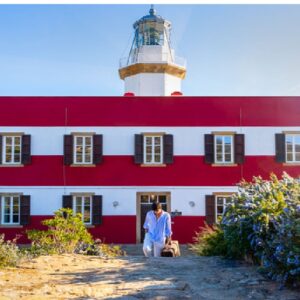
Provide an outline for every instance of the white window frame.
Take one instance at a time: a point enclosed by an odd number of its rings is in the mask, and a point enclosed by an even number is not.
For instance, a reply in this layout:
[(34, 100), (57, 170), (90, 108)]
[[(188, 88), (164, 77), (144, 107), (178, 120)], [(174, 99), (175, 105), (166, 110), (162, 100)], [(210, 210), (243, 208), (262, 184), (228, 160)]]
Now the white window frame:
[[(300, 160), (296, 160), (296, 146), (295, 139), (296, 137), (300, 137), (300, 133), (297, 133), (293, 134), (286, 134), (285, 139), (285, 146), (286, 162), (289, 163), (300, 163)], [(292, 152), (288, 152), (291, 153), (292, 153), (292, 160), (288, 160), (287, 142), (287, 141), (287, 137), (292, 137)]]
[[(92, 225), (92, 195), (73, 195), (73, 211), (75, 216), (78, 212), (79, 213), (82, 215), (82, 222), (86, 225)], [(84, 222), (84, 214), (85, 198), (88, 197), (89, 197), (90, 201), (90, 222)], [(75, 199), (80, 197), (81, 199), (81, 211), (76, 211), (77, 204)]]
[[(22, 136), (20, 135), (3, 135), (2, 138), (3, 143), (2, 148), (2, 164), (5, 165), (20, 165), (22, 162)], [(12, 161), (10, 162), (6, 162), (6, 154), (7, 138), (12, 138), (12, 146), (11, 144), (12, 150), (11, 154), (12, 158)], [(20, 138), (20, 160), (21, 161), (17, 162), (14, 161), (15, 157), (15, 138)]]
[[(158, 135), (152, 134), (154, 135), (144, 135), (143, 138), (143, 160), (144, 164), (151, 165), (159, 165), (163, 164), (163, 135)], [(160, 160), (159, 162), (155, 162), (155, 138), (159, 138), (160, 140)], [(152, 139), (151, 144), (152, 151), (151, 152), (151, 161), (149, 162), (148, 163), (146, 159), (147, 155), (147, 146), (146, 142), (147, 138), (151, 138)]]
[[(215, 134), (214, 137), (214, 160), (215, 164), (233, 164), (234, 162), (234, 136), (230, 134)], [(225, 143), (224, 141), (226, 137), (230, 137), (231, 139), (231, 146), (230, 161), (225, 161)], [(222, 161), (217, 161), (217, 138), (220, 137), (222, 138)]]
[(225, 202), (224, 200), (229, 198), (233, 199), (232, 198), (233, 195), (227, 195), (229, 194), (225, 195), (219, 194), (217, 195), (215, 195), (215, 213), (216, 223), (218, 223), (218, 217), (224, 215), (222, 214), (218, 214), (218, 206), (221, 206), (219, 205), (218, 204), (218, 198), (223, 198), (223, 202), (222, 207), (223, 205), (223, 212), (225, 208), (227, 203), (227, 199)]
[[(81, 135), (77, 134), (79, 135), (74, 135), (74, 139), (73, 156), (73, 163), (77, 165), (92, 165), (93, 163), (93, 135)], [(82, 152), (82, 162), (77, 162), (77, 155), (76, 151), (77, 147), (77, 138), (81, 138), (83, 139), (82, 146), (83, 151)], [(89, 138), (87, 137), (91, 138), (91, 158), (90, 162), (86, 162), (85, 158), (86, 154), (85, 152), (86, 144), (86, 138)]]
[[(6, 195), (4, 194), (0, 196), (1, 198), (1, 225), (20, 225), (20, 208), (21, 210), (20, 203), (20, 195)], [(18, 222), (13, 222), (13, 199), (14, 197), (18, 197), (18, 204), (19, 208), (18, 211)], [(5, 203), (5, 198), (6, 198), (9, 197), (10, 199), (10, 214), (9, 212), (10, 218), (10, 222), (5, 222)]]

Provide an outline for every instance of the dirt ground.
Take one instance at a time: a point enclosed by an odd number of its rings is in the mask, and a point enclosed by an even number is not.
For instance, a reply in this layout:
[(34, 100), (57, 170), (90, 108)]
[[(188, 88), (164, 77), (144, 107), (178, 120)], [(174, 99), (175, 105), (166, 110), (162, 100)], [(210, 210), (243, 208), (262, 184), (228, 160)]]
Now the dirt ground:
[(216, 257), (198, 257), (184, 253), (180, 258), (146, 258), (136, 254), (114, 259), (107, 259), (77, 255), (43, 256), (28, 262), (24, 262), (17, 268), (0, 270), (0, 299), (144, 299), (205, 299), (210, 300), (225, 299), (274, 299), (293, 300), (300, 299), (300, 291), (285, 289), (279, 290), (278, 285), (259, 275), (254, 267), (238, 262), (224, 260)]

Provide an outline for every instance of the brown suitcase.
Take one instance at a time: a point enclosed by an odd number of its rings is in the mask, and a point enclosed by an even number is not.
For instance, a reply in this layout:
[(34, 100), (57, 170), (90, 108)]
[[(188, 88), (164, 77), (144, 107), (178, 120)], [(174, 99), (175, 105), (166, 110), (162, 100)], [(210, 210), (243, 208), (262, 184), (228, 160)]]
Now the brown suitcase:
[(176, 257), (180, 256), (180, 250), (178, 241), (174, 241), (172, 240), (171, 242), (165, 245), (161, 252), (161, 256), (164, 257)]

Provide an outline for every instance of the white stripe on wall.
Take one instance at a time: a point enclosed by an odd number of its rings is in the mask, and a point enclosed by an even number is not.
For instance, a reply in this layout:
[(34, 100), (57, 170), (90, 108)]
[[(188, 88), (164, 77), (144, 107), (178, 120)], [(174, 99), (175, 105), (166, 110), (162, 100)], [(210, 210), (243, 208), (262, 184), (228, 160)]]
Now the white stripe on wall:
[(0, 132), (24, 132), (32, 135), (32, 155), (63, 155), (63, 135), (73, 132), (94, 132), (99, 134), (103, 134), (103, 151), (104, 155), (133, 155), (134, 151), (134, 134), (138, 134), (144, 132), (164, 132), (174, 135), (174, 155), (204, 155), (204, 134), (210, 133), (214, 131), (231, 131), (245, 134), (245, 154), (254, 156), (263, 155), (275, 155), (275, 133), (279, 133), (283, 131), (300, 131), (300, 127), (0, 127)]
[[(19, 186), (17, 187), (0, 187), (0, 193), (21, 193), (31, 196), (31, 215), (51, 215), (62, 206), (62, 196), (77, 192), (92, 193), (103, 196), (103, 215), (136, 215), (136, 198), (137, 192), (171, 192), (171, 211), (179, 210), (185, 216), (205, 216), (205, 195), (210, 195), (215, 192), (236, 192), (238, 187), (211, 187), (152, 187), (66, 187), (42, 187), (38, 186), (24, 187)], [(115, 200), (120, 204), (116, 207), (112, 206)], [(195, 204), (194, 208), (189, 204), (192, 200)]]

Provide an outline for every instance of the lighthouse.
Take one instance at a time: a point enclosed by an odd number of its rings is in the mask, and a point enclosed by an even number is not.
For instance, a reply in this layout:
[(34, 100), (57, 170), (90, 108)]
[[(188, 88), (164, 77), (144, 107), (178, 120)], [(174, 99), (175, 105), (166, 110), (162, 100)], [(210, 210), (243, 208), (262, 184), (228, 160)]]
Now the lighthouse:
[(137, 96), (168, 96), (175, 94), (181, 93), (181, 81), (185, 78), (186, 72), (186, 60), (175, 55), (175, 51), (171, 46), (170, 36), (171, 28), (171, 23), (158, 15), (152, 5), (148, 15), (142, 17), (133, 24), (134, 32), (134, 36), (131, 48), (128, 56), (120, 59), (119, 74), (121, 79), (124, 80), (124, 93), (133, 93)]

